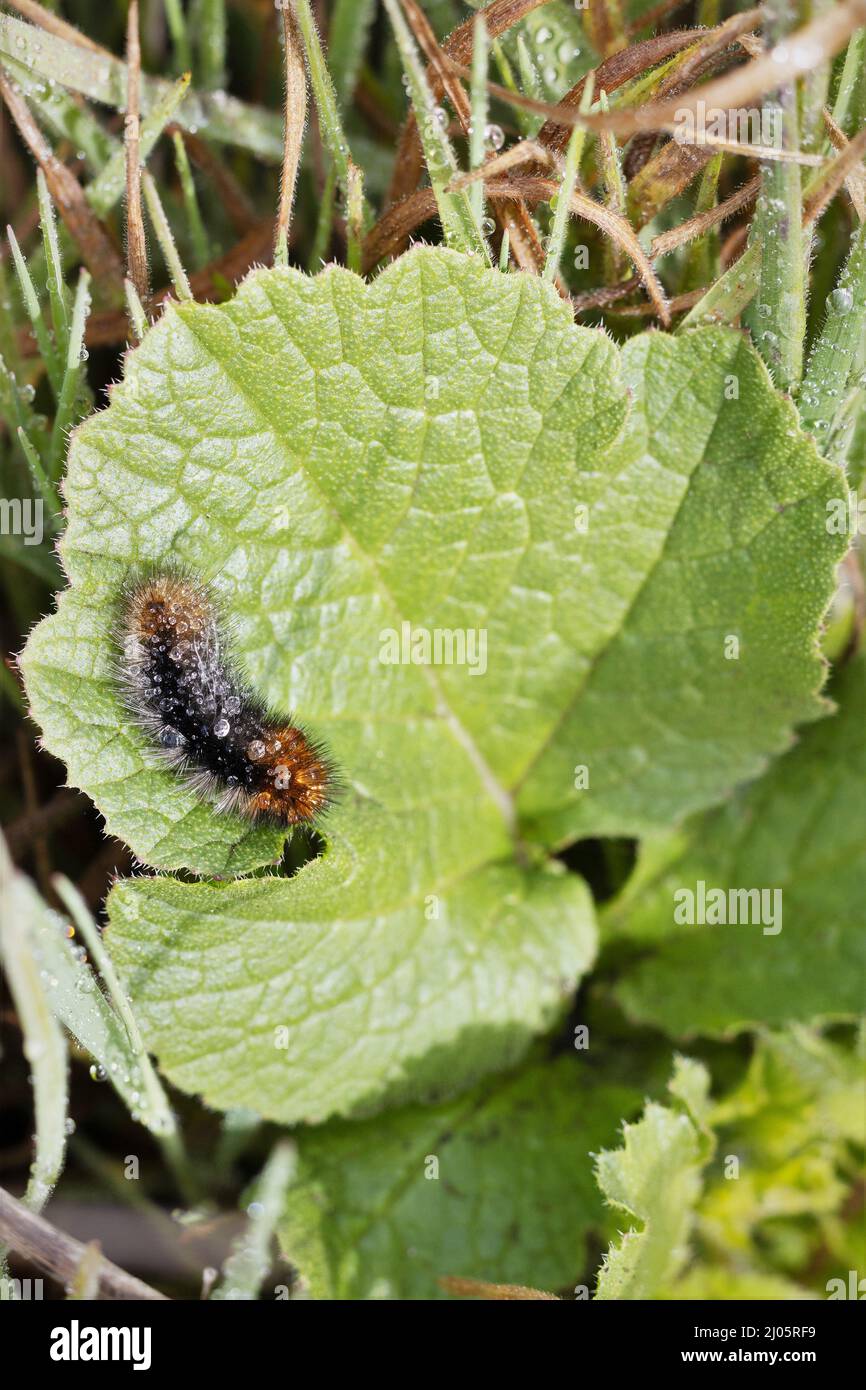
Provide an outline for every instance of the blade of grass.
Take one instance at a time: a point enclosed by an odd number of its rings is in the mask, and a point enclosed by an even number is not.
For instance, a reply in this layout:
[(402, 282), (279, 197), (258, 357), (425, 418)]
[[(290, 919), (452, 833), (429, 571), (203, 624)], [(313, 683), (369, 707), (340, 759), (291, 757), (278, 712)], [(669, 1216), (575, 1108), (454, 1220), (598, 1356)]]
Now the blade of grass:
[(180, 71), (189, 71), (192, 66), (192, 55), (184, 10), (179, 0), (163, 0), (165, 15), (174, 50), (177, 67)]
[(85, 165), (91, 173), (97, 173), (117, 149), (117, 141), (100, 123), (89, 107), (84, 102), (77, 100), (61, 86), (36, 74), (23, 65), (4, 55), (3, 66), (21, 89), (29, 104), (43, 126), (83, 155)]
[(147, 316), (133, 284), (127, 279), (124, 283), (128, 314), (135, 341), (141, 341), (147, 332), (148, 326)]
[(0, 412), (13, 431), (22, 428), (27, 432), (32, 423), (32, 413), (22, 398), (16, 376), (2, 355), (0, 355)]
[(677, 334), (708, 323), (734, 323), (754, 297), (758, 289), (761, 263), (760, 246), (755, 242), (747, 248), (739, 259), (733, 263), (682, 320), (676, 330)]
[[(820, 146), (824, 132), (822, 113), (827, 102), (832, 64), (826, 61), (818, 64), (804, 76), (802, 84), (800, 128), (804, 149), (817, 150)], [(801, 7), (801, 19), (811, 19), (825, 13), (835, 4), (835, 0), (807, 0)]]
[(844, 408), (845, 398), (857, 360), (858, 351), (866, 338), (866, 224), (861, 224), (856, 232), (850, 252), (837, 286), (829, 296), (825, 323), (811, 354), (798, 401), (803, 428), (817, 436), (819, 441), (830, 438), (837, 428)]
[(206, 90), (217, 90), (222, 88), (225, 82), (227, 42), (227, 21), (225, 0), (198, 0), (193, 12), (193, 26), (196, 37), (196, 46), (198, 58), (197, 75), (199, 85)]
[(62, 504), (55, 488), (45, 472), (40, 456), (24, 428), (20, 424), (17, 428), (17, 436), (29, 468), (36, 492), (48, 509), (52, 522), (52, 529), (56, 529), (57, 519), (62, 512)]
[[(559, 191), (556, 196), (553, 220), (542, 277), (552, 283), (557, 276), (565, 240), (569, 216), (585, 141), (586, 133), (584, 127), (574, 127), (570, 137)], [(592, 103), (593, 74), (590, 73), (582, 95), (581, 109), (589, 111)]]
[(335, 166), (331, 165), (327, 171), (320, 198), (320, 205), (315, 234), (307, 263), (307, 269), (312, 274), (317, 272), (323, 263), (330, 240), (333, 228), (334, 201), (336, 193), (337, 175)]
[(37, 191), (40, 214), (40, 224), (47, 270), (47, 286), (52, 313), (52, 324), (54, 332), (56, 349), (60, 358), (65, 358), (68, 342), (68, 328), (69, 296), (63, 277), (62, 262), (53, 205), (43, 171), (37, 167)]
[(73, 884), (62, 875), (55, 875), (53, 883), (59, 897), (68, 911), (78, 933), (105, 987), (108, 997), (124, 1027), (137, 1066), (140, 1070), (144, 1101), (143, 1108), (149, 1115), (148, 1126), (166, 1145), (173, 1146), (175, 1159), (181, 1155), (177, 1122), (165, 1092), (145, 1047), (134, 1012), (103, 943), (102, 936), (83, 899)]
[(374, 15), (374, 0), (336, 0), (330, 20), (328, 39), (328, 65), (337, 96), (341, 103), (346, 104), (352, 97), (368, 34)]
[(35, 1154), (23, 1202), (32, 1211), (41, 1212), (62, 1171), (66, 1148), (66, 1121), (68, 1102), (68, 1050), (66, 1041), (49, 1004), (34, 946), (34, 921), (39, 918), (48, 918), (49, 911), (28, 879), (14, 868), (4, 840), (0, 836), (0, 952), (24, 1038), (24, 1050), (30, 1066), (34, 1096), (35, 1126)]
[(467, 192), (448, 193), (447, 186), (458, 168), (453, 149), (440, 119), (413, 37), (397, 0), (383, 0), (393, 28), (408, 84), (409, 91), (446, 242), (454, 249), (470, 254), (478, 254), (490, 265), (490, 252)]
[[(719, 236), (716, 227), (711, 227), (691, 244), (687, 255), (682, 282), (682, 291), (688, 291), (714, 282), (719, 276)], [(699, 216), (709, 212), (717, 206), (719, 178), (722, 170), (723, 156), (721, 152), (711, 160), (703, 173), (695, 202), (695, 215)]]
[(83, 268), (80, 272), (73, 307), (64, 375), (50, 440), (48, 474), (54, 481), (60, 476), (68, 431), (73, 423), (82, 369), (85, 324), (90, 302), (89, 288), (91, 278), (89, 272)]
[[(12, 59), (26, 65), (30, 72), (120, 111), (125, 109), (127, 76), (125, 63), (114, 56), (100, 51), (89, 51), (6, 14), (0, 14), (0, 57)], [(282, 121), (276, 113), (243, 102), (229, 95), (190, 92), (178, 119), (183, 128), (223, 143), (244, 148), (270, 162), (279, 162), (282, 154)], [(173, 86), (164, 79), (143, 76), (141, 84), (141, 108), (146, 116)]]
[[(523, 93), (536, 100), (541, 100), (543, 96), (543, 88), (540, 76), (523, 33), (517, 36), (517, 56)], [(515, 113), (524, 136), (535, 137), (544, 122), (543, 116), (527, 111), (517, 109)], [(501, 63), (500, 70), (506, 86), (511, 86)], [(497, 59), (501, 53), (504, 60), (504, 51), (501, 44), (497, 44)]]
[(303, 41), (312, 89), (317, 108), (323, 141), (337, 172), (338, 182), (346, 198), (348, 193), (350, 150), (339, 113), (336, 93), (325, 59), (318, 31), (312, 12), (309, 0), (293, 0), (295, 15)]
[(62, 383), (62, 370), (55, 346), (44, 318), (37, 294), (25, 260), (12, 227), (7, 225), (7, 236), (23, 302), (32, 326), (41, 357), (44, 363), (56, 399), (58, 399)]
[(500, 249), (499, 263), (498, 267), (501, 273), (507, 273), (509, 269), (510, 239), (510, 233), (507, 226), (502, 235)]
[(12, 312), (12, 305), (6, 259), (0, 256), (0, 360), (4, 360), (8, 365), (8, 370), (14, 374), (20, 367), (20, 358), (17, 325)]
[(844, 132), (851, 133), (856, 130), (858, 116), (866, 115), (866, 27), (856, 29), (849, 42), (833, 105), (833, 116), (836, 123)]
[(144, 170), (141, 177), (142, 188), (153, 230), (159, 244), (176, 293), (180, 300), (192, 299), (192, 291), (178, 252), (156, 185), (149, 171)]
[[(481, 14), (475, 17), (473, 35), (471, 100), (471, 120), (469, 140), (469, 159), (470, 169), (478, 169), (483, 165), (485, 157), (485, 133), (488, 121), (488, 108), (487, 81), (489, 58), (489, 42), (486, 24)], [(480, 227), (484, 214), (484, 199), (483, 180), (473, 184), (469, 196), (475, 217)]]
[[(762, 181), (749, 241), (760, 246), (761, 259), (758, 294), (745, 311), (745, 319), (757, 348), (781, 391), (793, 392), (801, 382), (806, 325), (806, 267), (802, 220), (801, 168), (795, 163), (765, 162), (761, 166)], [(763, 118), (778, 135), (782, 149), (795, 150), (798, 146), (797, 90), (791, 82), (763, 101)], [(790, 32), (798, 16), (790, 0), (764, 0), (764, 33), (769, 44), (778, 45)]]
[(232, 1250), (224, 1265), (222, 1278), (211, 1294), (212, 1300), (256, 1300), (271, 1264), (270, 1248), (277, 1224), (283, 1212), (287, 1190), (294, 1177), (297, 1161), (295, 1148), (290, 1140), (282, 1140), (274, 1148), (256, 1185), (255, 1199), (247, 1208), (249, 1220), (246, 1230), (233, 1244)]
[(202, 218), (190, 162), (183, 139), (179, 131), (175, 130), (172, 136), (175, 158), (193, 251), (193, 265), (196, 270), (200, 269), (207, 263), (210, 254), (207, 234)]

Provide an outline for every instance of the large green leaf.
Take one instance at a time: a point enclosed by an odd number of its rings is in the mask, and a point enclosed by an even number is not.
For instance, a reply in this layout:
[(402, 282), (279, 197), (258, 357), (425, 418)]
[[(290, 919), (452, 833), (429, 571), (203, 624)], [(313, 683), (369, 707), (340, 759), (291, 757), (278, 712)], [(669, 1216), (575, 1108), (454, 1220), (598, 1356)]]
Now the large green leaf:
[[(23, 659), (27, 688), (47, 744), (143, 862), (230, 877), (277, 859), (281, 837), (200, 805), (172, 771), (150, 765), (144, 737), (125, 720), (112, 673), (115, 599), (131, 567), (170, 560), (215, 583), (233, 617), (236, 645), (256, 686), (273, 704), (294, 709), (330, 747), (347, 789), (323, 826), (327, 853), (296, 875), (225, 884), (134, 879), (112, 894), (110, 945), (134, 999), (146, 1038), (172, 1079), (219, 1105), (245, 1104), (282, 1120), (342, 1113), (417, 1089), (456, 1085), (515, 1056), (550, 1019), (593, 959), (594, 928), (584, 885), (544, 863), (544, 849), (584, 833), (640, 833), (713, 801), (790, 741), (792, 724), (822, 713), (816, 634), (841, 544), (823, 525), (827, 498), (843, 491), (739, 334), (710, 330), (676, 341), (645, 334), (619, 353), (602, 333), (576, 328), (567, 305), (535, 277), (499, 274), (449, 251), (418, 248), (369, 284), (336, 267), (313, 279), (286, 269), (253, 273), (228, 304), (171, 307), (129, 359), (110, 406), (79, 429), (70, 454), (63, 558), (72, 586), (31, 637)], [(381, 664), (382, 634), (406, 625), (486, 633), (486, 673), (458, 665)], [(574, 790), (574, 764), (589, 767), (590, 787)], [(740, 660), (723, 656), (728, 635), (740, 637)], [(292, 1045), (275, 1048), (276, 1030), (288, 1028)]]
[[(630, 1015), (680, 1036), (733, 1031), (757, 1024), (859, 1016), (863, 1012), (866, 975), (866, 725), (866, 658), (862, 654), (843, 671), (830, 689), (840, 708), (834, 717), (805, 732), (799, 745), (776, 764), (764, 778), (732, 799), (724, 808), (693, 820), (681, 833), (653, 842), (620, 900), (612, 906), (605, 922), (609, 933), (621, 933), (653, 947), (621, 981), (615, 991)], [(725, 890), (759, 888), (781, 892), (781, 930), (766, 932), (761, 924), (674, 925), (674, 894), (683, 889), (695, 890), (698, 882)]]
[(442, 1106), (409, 1108), (361, 1124), (336, 1122), (300, 1137), (300, 1179), (290, 1192), (280, 1234), (283, 1249), (316, 1298), (443, 1297), (437, 1278), (450, 1275), (571, 1292), (583, 1275), (588, 1230), (604, 1226), (603, 1204), (593, 1181), (590, 1153), (614, 1139), (621, 1117), (639, 1105), (638, 1093), (594, 1081), (591, 1072), (573, 1056), (525, 1069)]

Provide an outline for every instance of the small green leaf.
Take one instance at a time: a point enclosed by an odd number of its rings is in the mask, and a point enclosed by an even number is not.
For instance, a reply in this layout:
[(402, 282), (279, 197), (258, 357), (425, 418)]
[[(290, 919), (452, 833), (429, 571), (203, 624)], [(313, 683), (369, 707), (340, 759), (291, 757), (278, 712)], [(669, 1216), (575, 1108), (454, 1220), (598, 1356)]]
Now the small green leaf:
[[(862, 791), (866, 770), (863, 711), (866, 706), (866, 659), (862, 654), (841, 672), (830, 691), (840, 706), (837, 715), (804, 733), (800, 744), (758, 781), (721, 809), (692, 821), (680, 835), (658, 839), (607, 916), (607, 930), (651, 943), (654, 947), (618, 985), (615, 992), (631, 1017), (657, 1025), (677, 1036), (735, 1031), (754, 1025), (858, 1016), (862, 1011), (866, 948), (861, 920), (851, 908), (866, 898), (866, 807)], [(709, 888), (779, 891), (781, 910), (781, 931), (765, 924), (674, 925), (674, 894), (685, 889), (696, 892), (700, 880)]]
[(598, 1085), (573, 1056), (540, 1066), (532, 1066), (445, 1105), (408, 1108), (363, 1124), (339, 1122), (301, 1136), (299, 1181), (290, 1192), (280, 1232), (281, 1246), (314, 1298), (443, 1298), (437, 1279), (449, 1275), (567, 1291), (568, 1297), (584, 1270), (588, 1233), (603, 1222), (602, 1203), (593, 1181), (589, 1152), (614, 1137), (619, 1118), (637, 1108), (638, 1095), (615, 1085)]
[[(639, 1123), (623, 1126), (623, 1148), (597, 1155), (596, 1178), (608, 1201), (642, 1224), (639, 1229), (630, 1229), (608, 1251), (598, 1279), (597, 1299), (642, 1300), (653, 1298), (676, 1276), (687, 1256), (687, 1244), (701, 1187), (700, 1167), (706, 1156), (705, 1144), (691, 1114), (649, 1102)], [(670, 1090), (679, 1099), (684, 1086), (692, 1098), (705, 1094), (709, 1080), (698, 1063), (680, 1061)]]

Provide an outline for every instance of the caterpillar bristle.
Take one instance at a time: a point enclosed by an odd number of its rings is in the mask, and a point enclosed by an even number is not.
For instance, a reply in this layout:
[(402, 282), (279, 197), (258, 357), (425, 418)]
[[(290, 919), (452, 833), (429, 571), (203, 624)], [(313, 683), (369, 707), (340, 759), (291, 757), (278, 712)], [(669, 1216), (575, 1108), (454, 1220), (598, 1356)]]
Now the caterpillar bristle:
[(316, 821), (333, 798), (336, 780), (333, 767), (323, 749), (290, 717), (272, 712), (240, 673), (231, 656), (226, 622), (211, 588), (186, 574), (158, 572), (130, 581), (122, 596), (117, 671), (125, 705), (161, 760), (172, 766), (197, 795), (221, 812), (236, 812), (253, 821), (289, 826)]

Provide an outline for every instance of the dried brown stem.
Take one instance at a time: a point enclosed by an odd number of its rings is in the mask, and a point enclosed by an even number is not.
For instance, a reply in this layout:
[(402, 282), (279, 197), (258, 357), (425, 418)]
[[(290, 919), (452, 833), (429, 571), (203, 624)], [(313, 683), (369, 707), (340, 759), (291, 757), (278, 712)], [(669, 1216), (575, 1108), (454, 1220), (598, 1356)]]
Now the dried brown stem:
[[(845, 178), (845, 185), (860, 222), (866, 221), (866, 171), (859, 163), (849, 170)], [(825, 107), (823, 114), (830, 141), (838, 152), (844, 152), (849, 146), (849, 142), (845, 134), (837, 124), (829, 110)]]
[(680, 246), (712, 229), (756, 199), (761, 183), (760, 176), (756, 176), (745, 184), (721, 204), (692, 218), (676, 227), (656, 237), (651, 244), (650, 253), (652, 260), (665, 255)]
[(550, 166), (555, 161), (552, 153), (535, 141), (527, 139), (519, 142), (491, 158), (482, 166), (455, 176), (448, 185), (448, 191), (458, 191), (481, 179), (486, 180), (500, 176), (511, 169), (526, 165), (539, 166)]
[(302, 45), (294, 14), (289, 5), (284, 3), (281, 10), (284, 46), (285, 80), (284, 139), (279, 203), (275, 237), (275, 253), (287, 254), (293, 204), (307, 113), (307, 78)]
[(866, 0), (843, 0), (757, 59), (740, 67), (716, 81), (664, 102), (652, 102), (631, 110), (623, 109), (577, 117), (572, 112), (568, 124), (584, 123), (591, 128), (609, 128), (621, 135), (629, 135), (641, 130), (666, 128), (685, 112), (696, 112), (699, 102), (704, 102), (707, 108), (740, 108), (784, 83), (789, 83), (833, 56), (841, 49), (855, 29), (866, 23)]
[(438, 1281), (443, 1289), (457, 1297), (474, 1297), (497, 1301), (532, 1300), (559, 1301), (558, 1297), (552, 1293), (518, 1285), (498, 1284), (457, 1276), (443, 1276)]
[[(50, 1224), (47, 1220), (31, 1211), (0, 1187), (0, 1240), (35, 1266), (63, 1284), (74, 1279), (87, 1253), (87, 1247)], [(100, 1262), (96, 1276), (96, 1297), (108, 1300), (141, 1301), (164, 1300), (165, 1296), (103, 1257)]]
[[(695, 44), (702, 31), (687, 29), (656, 36), (635, 44), (609, 57), (593, 71), (595, 93), (603, 90), (609, 94), (628, 82), (642, 75), (658, 63)], [(549, 117), (536, 136), (540, 144), (563, 153), (568, 142), (570, 127), (577, 122), (574, 118), (580, 106), (586, 84), (590, 74), (586, 75), (555, 104), (533, 101), (532, 109)]]
[(127, 59), (127, 109), (124, 119), (124, 136), (126, 163), (126, 212), (127, 272), (146, 313), (149, 299), (149, 276), (141, 194), (140, 143), (140, 85), (141, 65), (138, 0), (128, 0), (126, 55)]
[(417, 42), (429, 65), (431, 78), (435, 89), (447, 96), (464, 131), (468, 131), (471, 115), (469, 100), (462, 85), (446, 62), (431, 25), (416, 0), (399, 0)]

